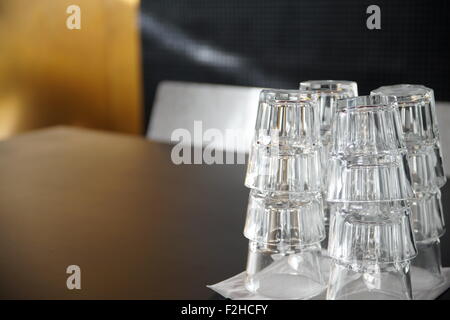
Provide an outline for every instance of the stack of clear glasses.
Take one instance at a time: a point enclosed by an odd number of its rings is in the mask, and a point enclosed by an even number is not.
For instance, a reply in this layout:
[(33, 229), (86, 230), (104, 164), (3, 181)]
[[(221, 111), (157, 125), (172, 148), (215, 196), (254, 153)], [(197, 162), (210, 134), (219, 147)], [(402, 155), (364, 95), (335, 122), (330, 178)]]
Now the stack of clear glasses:
[(332, 260), (327, 295), (327, 299), (412, 299), (410, 263), (417, 253), (411, 227), (411, 210), (408, 202), (413, 196), (411, 180), (396, 98), (383, 96), (362, 96), (338, 101), (335, 120), (333, 124), (328, 179), (327, 199), (330, 206), (329, 254)]
[(251, 147), (245, 184), (250, 190), (244, 234), (249, 240), (249, 248), (247, 266), (246, 288), (250, 291), (269, 298), (280, 299), (305, 299), (313, 297), (323, 291), (327, 287), (320, 268), (321, 256), (321, 242), (325, 237), (323, 210), (323, 201), (321, 195), (320, 137), (318, 112), (314, 100), (300, 97), (298, 91), (276, 90), (263, 90), (260, 95), (254, 139)]
[(445, 184), (446, 180), (443, 169), (436, 115), (433, 90), (420, 85), (401, 85), (383, 86), (372, 91), (372, 95), (396, 96), (399, 106), (399, 111), (403, 132), (408, 153), (408, 159), (411, 173), (414, 198), (410, 204), (412, 212), (412, 225), (419, 255), (413, 260), (411, 272), (414, 290), (422, 290), (436, 287), (444, 281), (441, 269), (440, 246), (439, 238), (444, 234), (445, 228), (442, 209), (440, 188)]
[[(309, 80), (300, 83), (300, 93), (301, 95), (313, 100), (317, 100), (317, 104), (320, 122), (320, 133), (322, 148), (321, 156), (322, 178), (322, 198), (326, 199), (327, 174), (325, 174), (329, 159), (331, 143), (331, 128), (336, 110), (336, 104), (337, 100), (341, 99), (354, 97), (358, 95), (357, 83), (352, 81), (334, 80)], [(324, 214), (326, 227), (328, 227), (329, 219), (329, 210), (326, 200), (324, 203)]]

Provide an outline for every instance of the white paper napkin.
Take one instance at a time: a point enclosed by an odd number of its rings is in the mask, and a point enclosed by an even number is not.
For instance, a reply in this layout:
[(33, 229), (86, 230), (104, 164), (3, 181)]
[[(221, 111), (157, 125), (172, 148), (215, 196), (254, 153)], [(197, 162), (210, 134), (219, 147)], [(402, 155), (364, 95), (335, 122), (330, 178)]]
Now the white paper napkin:
[[(216, 284), (207, 286), (209, 288), (215, 291), (226, 298), (237, 300), (270, 300), (271, 298), (249, 292), (245, 287), (246, 272), (242, 272), (230, 278)], [(425, 270), (417, 269), (413, 270), (414, 277), (413, 282), (413, 296), (415, 300), (434, 300), (447, 290), (450, 286), (450, 268), (442, 268), (444, 278), (446, 279), (440, 285), (435, 287), (432, 289), (423, 289), (430, 281), (430, 276)], [(329, 268), (327, 266), (329, 259), (325, 258), (323, 261), (323, 272), (325, 277), (328, 277)], [(326, 287), (323, 292), (313, 297), (312, 300), (325, 300), (326, 296)]]

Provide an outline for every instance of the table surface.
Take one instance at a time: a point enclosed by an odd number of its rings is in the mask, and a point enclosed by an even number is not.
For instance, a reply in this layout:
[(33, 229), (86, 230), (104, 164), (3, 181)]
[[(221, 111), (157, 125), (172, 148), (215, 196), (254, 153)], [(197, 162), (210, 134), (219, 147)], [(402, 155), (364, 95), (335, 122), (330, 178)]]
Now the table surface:
[[(174, 165), (170, 159), (171, 146), (153, 142), (138, 137), (67, 127), (56, 127), (21, 135), (0, 143), (0, 299), (212, 299), (220, 297), (205, 287), (243, 271), (246, 263), (247, 241), (242, 234), (249, 191), (244, 186), (245, 165)], [(66, 267), (77, 264), (81, 269), (81, 290), (68, 290)], [(450, 266), (450, 239), (447, 233), (442, 239), (443, 266)], [(449, 188), (443, 188), (444, 209), (448, 207)], [(440, 298), (450, 298), (449, 291)]]

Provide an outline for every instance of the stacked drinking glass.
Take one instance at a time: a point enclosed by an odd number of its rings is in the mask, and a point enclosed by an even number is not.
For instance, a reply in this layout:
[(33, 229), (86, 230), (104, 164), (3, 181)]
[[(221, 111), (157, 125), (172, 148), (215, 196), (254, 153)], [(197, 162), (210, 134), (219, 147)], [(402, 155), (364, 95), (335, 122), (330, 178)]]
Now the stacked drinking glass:
[(445, 230), (442, 208), (440, 187), (444, 185), (446, 181), (443, 169), (436, 115), (435, 114), (435, 104), (433, 90), (420, 85), (395, 85), (381, 87), (371, 92), (372, 95), (389, 95), (396, 96), (399, 104), (399, 111), (403, 132), (408, 153), (408, 159), (411, 172), (414, 199), (410, 202), (412, 213), (412, 225), (418, 251), (417, 257), (413, 260), (411, 272), (414, 290), (429, 289), (438, 285), (444, 281), (441, 269), (440, 248), (439, 238), (444, 234)]
[[(337, 100), (341, 99), (354, 97), (358, 95), (357, 83), (352, 81), (332, 80), (309, 80), (300, 83), (300, 94), (311, 99), (317, 99), (317, 104), (320, 122), (320, 132), (322, 148), (321, 156), (322, 176), (322, 198), (326, 200), (327, 176), (325, 173), (329, 158), (331, 143), (331, 128), (336, 110), (336, 104)], [(324, 204), (325, 225), (328, 226), (329, 218), (329, 209), (326, 201)]]
[(327, 198), (330, 206), (329, 254), (332, 259), (327, 299), (412, 299), (412, 293), (410, 277), (410, 261), (417, 255), (410, 221), (411, 211), (408, 201), (413, 197), (407, 156), (396, 98), (384, 96), (361, 96), (338, 101), (335, 119), (332, 130), (332, 139), (329, 165)]
[(294, 299), (305, 299), (316, 295), (325, 289), (326, 285), (321, 273), (320, 263), (321, 251), (320, 243), (325, 237), (320, 179), (321, 175), (320, 156), (320, 136), (318, 112), (315, 99), (300, 98), (298, 91), (276, 90), (262, 90), (260, 97), (254, 139), (251, 147), (245, 185), (251, 189), (250, 193), (244, 234), (249, 240), (246, 287), (250, 291), (269, 298)]

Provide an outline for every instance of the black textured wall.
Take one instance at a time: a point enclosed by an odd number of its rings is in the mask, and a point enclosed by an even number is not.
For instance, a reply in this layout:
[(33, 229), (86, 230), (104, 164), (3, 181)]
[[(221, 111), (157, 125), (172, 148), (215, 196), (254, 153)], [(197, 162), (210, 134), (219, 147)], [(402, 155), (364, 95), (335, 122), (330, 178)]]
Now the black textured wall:
[[(361, 94), (368, 94), (370, 90), (383, 84), (404, 83), (419, 83), (434, 88), (438, 100), (450, 100), (449, 71), (450, 52), (448, 48), (450, 14), (448, 1), (395, 1), (329, 0), (142, 0), (141, 11), (146, 119), (150, 112), (157, 83), (162, 80), (178, 80), (269, 87), (296, 88), (299, 81), (310, 79), (343, 79), (358, 81)], [(381, 7), (381, 30), (367, 30), (366, 25), (366, 7), (375, 3)]]

